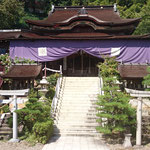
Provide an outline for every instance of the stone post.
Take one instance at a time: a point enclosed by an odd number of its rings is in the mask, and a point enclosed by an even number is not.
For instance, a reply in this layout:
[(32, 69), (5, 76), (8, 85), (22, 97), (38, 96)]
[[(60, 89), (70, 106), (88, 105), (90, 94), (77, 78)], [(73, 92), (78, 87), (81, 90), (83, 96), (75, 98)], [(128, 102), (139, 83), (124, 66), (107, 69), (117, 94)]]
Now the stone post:
[(17, 113), (15, 112), (17, 109), (17, 98), (15, 94), (13, 97), (14, 101), (14, 105), (13, 116), (13, 138), (9, 141), (12, 142), (19, 142), (18, 135), (17, 121)]
[(137, 124), (136, 137), (136, 144), (137, 146), (141, 146), (141, 142), (142, 132), (141, 134), (142, 130), (142, 98), (140, 97), (138, 97), (137, 113)]
[(127, 148), (132, 147), (131, 140), (131, 138), (132, 134), (125, 134), (125, 139), (123, 145), (126, 149)]

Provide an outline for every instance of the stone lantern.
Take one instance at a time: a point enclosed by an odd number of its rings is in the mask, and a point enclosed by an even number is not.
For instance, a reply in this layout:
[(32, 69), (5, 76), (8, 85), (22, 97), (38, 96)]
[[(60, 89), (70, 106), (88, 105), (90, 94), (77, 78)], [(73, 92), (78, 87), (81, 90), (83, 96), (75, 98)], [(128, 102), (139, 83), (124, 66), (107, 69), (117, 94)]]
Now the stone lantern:
[(40, 101), (44, 101), (46, 98), (45, 99), (45, 94), (46, 94), (48, 90), (47, 91), (47, 87), (49, 83), (46, 79), (46, 76), (43, 76), (42, 80), (40, 81), (41, 89), (39, 89), (39, 92), (43, 93), (42, 94), (42, 98), (41, 96)]

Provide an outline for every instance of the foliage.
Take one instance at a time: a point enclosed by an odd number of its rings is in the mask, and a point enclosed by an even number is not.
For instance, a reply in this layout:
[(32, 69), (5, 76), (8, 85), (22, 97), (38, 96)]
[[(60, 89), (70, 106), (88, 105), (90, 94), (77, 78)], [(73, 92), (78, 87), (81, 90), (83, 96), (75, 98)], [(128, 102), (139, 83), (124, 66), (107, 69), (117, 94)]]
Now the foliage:
[(19, 23), (19, 19), (22, 17), (24, 12), (23, 7), (23, 3), (18, 1), (19, 0), (1, 0), (0, 3), (0, 29), (16, 28), (16, 27)]
[(32, 88), (33, 89), (30, 89), (28, 97), (29, 99), (32, 98), (38, 98), (39, 97), (37, 91), (36, 90)]
[(15, 57), (15, 60), (14, 58), (13, 63), (17, 64), (18, 63), (27, 64), (31, 64), (35, 63), (35, 61), (30, 59), (23, 58), (19, 57)]
[(129, 96), (120, 90), (118, 85), (116, 85), (116, 81), (119, 80), (119, 74), (117, 68), (118, 64), (115, 60), (115, 58), (105, 58), (105, 59), (104, 63), (99, 64), (100, 73), (103, 79), (103, 87), (104, 95), (99, 95), (97, 104), (99, 113), (96, 115), (100, 118), (97, 121), (102, 124), (97, 129), (97, 130), (105, 134), (111, 134), (116, 133), (116, 134), (120, 133), (127, 132), (128, 129), (132, 130), (135, 126), (136, 120), (136, 114), (135, 109), (130, 106), (129, 101)]
[(4, 71), (7, 72), (8, 72), (9, 68), (11, 65), (12, 64), (11, 61), (9, 54), (4, 54), (6, 55), (2, 54), (0, 56), (0, 61), (1, 65), (5, 66), (5, 67)]
[(35, 61), (28, 59), (16, 57), (15, 58), (13, 61), (10, 57), (9, 54), (5, 53), (7, 54), (1, 54), (0, 57), (0, 61), (1, 65), (5, 66), (5, 70), (4, 68), (5, 73), (7, 73), (9, 69), (12, 64), (12, 62), (16, 64), (17, 63), (27, 64), (31, 64), (35, 63)]
[(31, 132), (34, 125), (38, 120), (38, 122), (47, 121), (49, 118), (50, 120), (50, 113), (49, 115), (50, 110), (49, 106), (45, 105), (41, 102), (39, 102), (37, 98), (29, 98), (29, 99), (28, 103), (27, 103), (25, 108), (15, 111), (18, 113), (18, 117), (21, 122), (19, 124), (23, 125), (24, 127), (24, 131)]
[[(14, 117), (10, 116), (7, 121), (9, 127), (12, 128), (13, 126), (13, 118)], [(18, 121), (18, 120), (17, 119), (17, 121)]]
[[(20, 133), (19, 134), (21, 135), (20, 139), (23, 140), (25, 140), (31, 144), (35, 144), (37, 141), (42, 143), (45, 144), (49, 139), (52, 135), (53, 131), (53, 121), (50, 116), (50, 105), (47, 105), (43, 102), (39, 102), (38, 99), (37, 91), (34, 91), (34, 89), (31, 89), (29, 96), (29, 100), (27, 103), (25, 108), (21, 109), (16, 111), (18, 115), (18, 125), (21, 126), (19, 125), (23, 126), (23, 131)], [(11, 116), (8, 120), (8, 123), (11, 128), (12, 126), (12, 118)]]
[(53, 125), (52, 121), (49, 120), (45, 122), (37, 122), (34, 124), (33, 131), (34, 135), (38, 141), (39, 142), (45, 144), (49, 139), (52, 135), (53, 133)]
[(147, 86), (146, 90), (150, 91), (150, 67), (147, 67), (147, 70), (149, 74), (145, 76), (143, 81), (142, 84), (146, 86)]
[(49, 82), (49, 88), (54, 88), (56, 86), (57, 80), (60, 75), (57, 73), (53, 74), (51, 74), (51, 75), (47, 77), (47, 81)]
[(9, 107), (8, 105), (3, 106), (5, 107), (1, 106), (0, 107), (0, 112), (2, 113), (6, 113), (10, 112)]
[(57, 83), (57, 79), (58, 79), (60, 75), (57, 73), (53, 74), (51, 74), (51, 75), (47, 77), (47, 81), (49, 82), (48, 89), (48, 91), (45, 95), (45, 96), (49, 102), (50, 103), (51, 103), (53, 98), (55, 94), (55, 88)]

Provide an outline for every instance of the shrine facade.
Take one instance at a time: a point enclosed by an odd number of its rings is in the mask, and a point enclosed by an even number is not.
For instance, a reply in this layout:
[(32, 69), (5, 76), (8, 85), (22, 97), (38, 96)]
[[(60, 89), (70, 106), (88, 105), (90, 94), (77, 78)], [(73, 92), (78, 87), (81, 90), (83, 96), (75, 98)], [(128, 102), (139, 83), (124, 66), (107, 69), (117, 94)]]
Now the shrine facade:
[[(113, 6), (89, 6), (85, 7), (81, 6), (69, 7), (52, 7), (52, 9), (49, 13), (48, 18), (44, 20), (26, 20), (26, 22), (29, 26), (29, 30), (25, 30), (1, 31), (0, 37), (1, 45), (6, 42), (10, 43), (9, 44), (9, 53), (11, 58), (13, 59), (16, 57), (31, 59), (41, 63), (46, 64), (48, 68), (58, 69), (61, 64), (63, 67), (63, 74), (71, 76), (98, 76), (98, 71), (97, 64), (104, 61), (102, 56), (105, 55), (111, 56), (115, 56), (117, 61), (121, 64), (145, 64), (150, 63), (150, 48), (149, 35), (143, 35), (139, 36), (135, 35), (131, 35), (134, 31), (142, 18), (130, 19), (122, 19), (119, 15), (116, 5)], [(129, 78), (135, 78), (133, 73)]]

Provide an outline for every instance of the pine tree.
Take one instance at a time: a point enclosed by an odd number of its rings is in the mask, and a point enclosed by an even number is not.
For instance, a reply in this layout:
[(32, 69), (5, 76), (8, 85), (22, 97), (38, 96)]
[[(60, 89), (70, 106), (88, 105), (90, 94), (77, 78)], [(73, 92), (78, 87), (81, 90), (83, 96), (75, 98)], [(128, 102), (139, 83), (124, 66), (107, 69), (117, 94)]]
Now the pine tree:
[(105, 58), (105, 59), (104, 63), (99, 64), (100, 74), (103, 79), (103, 87), (104, 95), (99, 95), (97, 104), (99, 113), (96, 115), (100, 118), (97, 121), (101, 124), (97, 129), (98, 131), (103, 133), (106, 134), (117, 134), (127, 132), (131, 132), (130, 130), (135, 127), (136, 119), (136, 114), (135, 109), (130, 106), (129, 101), (130, 97), (125, 93), (121, 91), (120, 90), (119, 86), (115, 84), (117, 80), (120, 80), (120, 78), (118, 70), (117, 71), (118, 64), (115, 60), (115, 58)]

